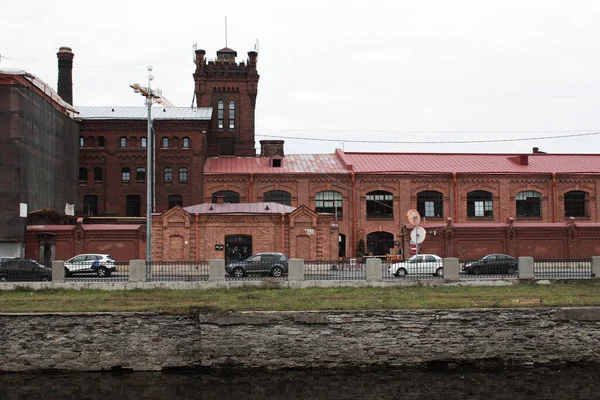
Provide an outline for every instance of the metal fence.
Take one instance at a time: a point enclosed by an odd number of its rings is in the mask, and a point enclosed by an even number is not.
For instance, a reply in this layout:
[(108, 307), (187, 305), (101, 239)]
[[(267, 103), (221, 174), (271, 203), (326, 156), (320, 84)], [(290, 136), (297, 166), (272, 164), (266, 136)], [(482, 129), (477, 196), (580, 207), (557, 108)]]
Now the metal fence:
[(107, 265), (93, 266), (88, 263), (73, 263), (65, 267), (65, 281), (70, 282), (104, 282), (108, 281), (115, 282), (129, 281), (129, 262), (125, 261), (118, 261), (111, 265)]
[(202, 260), (200, 261), (153, 261), (146, 264), (150, 270), (150, 281), (207, 281), (209, 277), (210, 260)]
[(383, 279), (397, 279), (416, 280), (439, 279), (443, 279), (443, 260), (419, 262), (407, 262), (406, 260), (397, 262), (389, 261), (382, 261), (382, 273)]
[(304, 274), (305, 280), (366, 280), (366, 262), (354, 259), (350, 259), (348, 260), (334, 260), (330, 261), (320, 260), (304, 260)]
[(588, 258), (589, 259), (534, 259), (534, 276), (537, 278), (592, 278), (592, 260)]

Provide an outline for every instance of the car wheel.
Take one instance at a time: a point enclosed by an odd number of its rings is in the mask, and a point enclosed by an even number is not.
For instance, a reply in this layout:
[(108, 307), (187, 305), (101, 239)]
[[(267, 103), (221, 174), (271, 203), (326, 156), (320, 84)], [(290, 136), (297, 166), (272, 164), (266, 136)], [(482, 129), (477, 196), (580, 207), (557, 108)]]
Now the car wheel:
[(0, 276), (0, 282), (7, 282), (8, 280), (7, 276)]
[(480, 267), (476, 267), (478, 266), (474, 267), (473, 270), (472, 268), (473, 274), (478, 275), (481, 273)]
[(243, 268), (239, 267), (235, 267), (232, 272), (233, 276), (236, 277), (241, 278), (239, 277), (244, 277), (245, 275)]
[(274, 277), (278, 277), (282, 276), (283, 272), (283, 270), (281, 267), (275, 266), (277, 267), (273, 267), (271, 271), (271, 275)]
[(99, 267), (97, 270), (97, 276), (100, 277), (105, 277), (109, 276), (109, 271), (104, 267)]
[(64, 271), (64, 276), (66, 277), (70, 277), (71, 275), (71, 273), (65, 266)]
[(444, 268), (440, 267), (436, 270), (435, 275), (439, 277), (443, 277), (443, 269)]
[(51, 279), (49, 276), (42, 276), (41, 279), (41, 281), (47, 282), (52, 280)]
[(406, 269), (402, 268), (400, 268), (396, 271), (395, 276), (398, 277), (404, 277), (408, 274), (407, 273)]
[(507, 269), (507, 274), (514, 274), (516, 272), (515, 267), (511, 266), (510, 265)]

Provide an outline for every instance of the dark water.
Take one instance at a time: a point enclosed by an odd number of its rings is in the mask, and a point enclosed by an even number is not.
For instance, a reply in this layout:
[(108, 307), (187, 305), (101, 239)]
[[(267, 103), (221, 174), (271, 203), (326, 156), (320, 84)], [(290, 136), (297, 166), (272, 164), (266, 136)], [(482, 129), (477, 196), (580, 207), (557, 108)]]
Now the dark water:
[(104, 373), (4, 374), (0, 374), (0, 400), (44, 399), (165, 399), (169, 400), (202, 399), (236, 400), (241, 399), (457, 399), (484, 399), (488, 400), (507, 399), (600, 399), (600, 366), (545, 369), (547, 368), (488, 370), (460, 369), (429, 371), (384, 370), (370, 371), (327, 370), (275, 372), (223, 371), (219, 372), (135, 373), (122, 374)]

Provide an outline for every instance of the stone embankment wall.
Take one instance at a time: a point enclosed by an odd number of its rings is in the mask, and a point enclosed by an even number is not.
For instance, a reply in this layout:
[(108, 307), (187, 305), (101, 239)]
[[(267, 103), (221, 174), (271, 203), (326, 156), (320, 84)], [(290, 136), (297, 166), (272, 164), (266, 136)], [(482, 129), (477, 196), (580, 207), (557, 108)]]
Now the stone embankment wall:
[(506, 309), (282, 312), (200, 313), (181, 316), (146, 313), (39, 314), (0, 314), (0, 337), (4, 346), (0, 356), (0, 371), (55, 370), (96, 371), (123, 368), (139, 371), (205, 367), (220, 368), (324, 368), (347, 367), (414, 367), (442, 363), (496, 364), (523, 365), (580, 362), (600, 364), (600, 308), (540, 309)]

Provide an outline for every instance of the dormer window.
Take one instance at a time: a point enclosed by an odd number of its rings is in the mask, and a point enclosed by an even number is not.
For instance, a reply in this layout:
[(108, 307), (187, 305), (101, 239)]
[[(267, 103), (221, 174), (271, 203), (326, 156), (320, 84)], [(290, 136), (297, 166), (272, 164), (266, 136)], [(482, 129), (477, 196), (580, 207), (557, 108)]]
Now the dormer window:
[(270, 166), (274, 168), (278, 168), (282, 167), (283, 159), (281, 156), (272, 156), (270, 159)]

